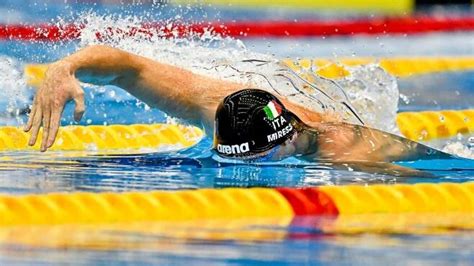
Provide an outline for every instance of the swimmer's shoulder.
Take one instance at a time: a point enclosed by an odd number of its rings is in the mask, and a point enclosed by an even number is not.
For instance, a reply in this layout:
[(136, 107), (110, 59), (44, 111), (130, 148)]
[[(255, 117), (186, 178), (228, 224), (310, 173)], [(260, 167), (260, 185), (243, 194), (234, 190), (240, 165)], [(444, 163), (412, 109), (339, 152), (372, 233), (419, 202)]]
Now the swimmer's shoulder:
[(287, 99), (283, 98), (284, 99), (280, 99), (286, 108), (296, 115), (301, 120), (305, 123), (310, 126), (316, 125), (323, 122), (333, 122), (335, 123), (342, 122), (342, 118), (338, 114), (334, 113), (322, 113), (314, 111), (306, 107), (299, 104), (293, 102)]

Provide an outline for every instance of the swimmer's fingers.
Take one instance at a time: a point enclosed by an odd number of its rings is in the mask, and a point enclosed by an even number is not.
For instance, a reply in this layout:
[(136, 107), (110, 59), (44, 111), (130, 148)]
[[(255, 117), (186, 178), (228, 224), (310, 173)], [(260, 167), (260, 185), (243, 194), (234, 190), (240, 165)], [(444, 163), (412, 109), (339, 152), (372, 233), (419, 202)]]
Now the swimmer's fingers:
[(60, 125), (60, 121), (61, 117), (64, 107), (68, 100), (68, 97), (61, 93), (56, 93), (49, 96), (48, 100), (44, 101), (43, 118), (43, 136), (42, 140), (41, 151), (45, 151), (52, 146), (57, 135), (58, 129)]
[(76, 122), (80, 121), (85, 111), (84, 96), (84, 91), (80, 87), (78, 84), (78, 87), (74, 96), (75, 107), (74, 114), (74, 118)]
[(35, 96), (31, 110), (27, 123), (24, 127), (23, 130), (26, 132), (30, 131), (31, 128), (33, 124), (34, 118), (36, 114), (37, 106), (37, 96)]
[(43, 127), (43, 132), (41, 146), (40, 150), (43, 152), (46, 151), (47, 147), (47, 142), (50, 131), (50, 122), (51, 112), (51, 108), (50, 104), (46, 104), (44, 109), (43, 112), (43, 117), (42, 121)]
[(39, 104), (36, 108), (34, 116), (30, 117), (31, 121), (31, 133), (28, 145), (31, 146), (35, 145), (39, 131), (42, 121), (42, 109), (40, 105)]
[(60, 123), (61, 118), (64, 107), (64, 104), (60, 104), (55, 106), (55, 107), (51, 113), (50, 124), (50, 128), (46, 146), (46, 148), (50, 148), (53, 145), (57, 135), (59, 129)]
[(60, 125), (61, 116), (65, 105), (70, 99), (74, 100), (75, 104), (74, 119), (79, 122), (85, 110), (84, 101), (84, 92), (78, 83), (74, 79), (74, 83), (67, 84), (60, 87), (55, 94), (50, 95), (46, 100), (42, 102), (42, 106), (43, 128), (44, 126), (41, 151), (45, 151), (53, 145), (57, 135)]

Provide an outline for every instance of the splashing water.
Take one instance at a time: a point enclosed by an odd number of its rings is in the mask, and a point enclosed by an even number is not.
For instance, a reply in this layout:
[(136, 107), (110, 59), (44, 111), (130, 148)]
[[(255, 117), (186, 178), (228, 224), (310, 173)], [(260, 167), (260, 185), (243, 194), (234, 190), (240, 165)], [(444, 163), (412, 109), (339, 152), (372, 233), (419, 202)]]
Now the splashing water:
[(463, 157), (467, 158), (474, 159), (474, 135), (466, 136), (458, 135), (455, 140), (452, 140), (442, 144), (440, 148), (445, 152), (457, 155)]
[[(84, 47), (95, 44), (105, 44), (166, 63), (184, 68), (199, 74), (205, 75), (215, 78), (229, 80), (272, 91), (287, 97), (291, 100), (309, 107), (315, 111), (341, 115), (343, 120), (354, 123), (359, 123), (363, 120), (370, 126), (396, 133), (395, 118), (398, 102), (398, 89), (395, 79), (378, 66), (354, 67), (352, 71), (352, 76), (336, 82), (322, 78), (314, 74), (315, 68), (298, 71), (298, 75), (311, 75), (310, 83), (314, 85), (330, 97), (326, 99), (316, 92), (304, 90), (305, 81), (291, 76), (291, 72), (272, 56), (249, 51), (241, 41), (228, 37), (223, 37), (213, 34), (211, 28), (203, 34), (191, 34), (185, 38), (179, 38), (177, 32), (170, 31), (174, 37), (169, 39), (161, 38), (163, 31), (168, 31), (174, 27), (172, 21), (164, 24), (162, 28), (157, 31), (140, 32), (130, 36), (130, 31), (136, 28), (140, 28), (143, 22), (140, 18), (134, 17), (99, 16), (94, 14), (87, 14), (82, 22), (85, 26), (81, 35), (79, 47)], [(339, 103), (351, 105), (351, 101), (355, 108), (354, 112), (360, 115), (362, 119), (355, 118), (351, 111)], [(348, 96), (341, 87), (347, 88)], [(97, 39), (97, 35), (106, 37)], [(121, 29), (116, 30), (119, 24)], [(287, 79), (291, 80), (289, 85)]]
[(0, 106), (6, 106), (6, 110), (2, 110), (3, 115), (0, 117), (0, 121), (2, 124), (11, 125), (20, 123), (23, 123), (19, 115), (26, 107), (29, 100), (30, 93), (27, 92), (25, 79), (19, 69), (19, 63), (10, 57), (0, 56)]
[(393, 133), (399, 133), (399, 130), (395, 123), (398, 107), (399, 92), (397, 83), (395, 77), (390, 75), (377, 64), (371, 64), (363, 66), (349, 68), (351, 74), (339, 81), (339, 82), (348, 94), (352, 103), (357, 110), (361, 110), (360, 114), (367, 124), (382, 130)]
[(465, 145), (461, 142), (457, 141), (458, 142), (448, 143), (443, 147), (443, 151), (448, 153), (457, 155), (466, 158), (474, 159), (474, 148), (468, 144), (469, 145)]

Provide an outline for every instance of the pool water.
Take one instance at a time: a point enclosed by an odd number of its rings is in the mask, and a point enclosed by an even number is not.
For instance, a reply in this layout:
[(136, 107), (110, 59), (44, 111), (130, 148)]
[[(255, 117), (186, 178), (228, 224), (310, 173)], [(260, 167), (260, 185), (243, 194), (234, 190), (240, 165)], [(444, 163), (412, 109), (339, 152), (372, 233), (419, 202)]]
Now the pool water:
[[(224, 239), (220, 240), (205, 238), (206, 233), (210, 234), (217, 230), (203, 229), (203, 225), (183, 227), (162, 226), (162, 228), (178, 231), (200, 231), (202, 236), (190, 239), (174, 238), (164, 233), (133, 233), (117, 230), (106, 230), (100, 234), (94, 231), (66, 228), (37, 228), (27, 232), (32, 233), (41, 233), (56, 236), (64, 233), (70, 245), (45, 245), (43, 240), (43, 245), (21, 245), (3, 246), (1, 263), (9, 265), (16, 263), (38, 265), (55, 263), (62, 264), (94, 265), (161, 264), (167, 265), (189, 263), (196, 265), (224, 265), (233, 264), (256, 265), (270, 263), (276, 265), (352, 265), (357, 264), (378, 265), (382, 263), (393, 264), (395, 260), (401, 264), (431, 264), (429, 265), (462, 264), (473, 260), (473, 254), (469, 247), (472, 243), (473, 233), (464, 231), (433, 234), (421, 234), (377, 233), (324, 235), (309, 226), (305, 227), (303, 221), (299, 221), (303, 225), (293, 225), (291, 229), (277, 227), (265, 228), (227, 229), (254, 236), (243, 239)], [(21, 230), (14, 232), (21, 239)], [(307, 224), (314, 223), (314, 220), (308, 220)], [(219, 225), (225, 228), (229, 225)]]
[[(37, 265), (62, 264), (106, 265), (147, 264), (182, 264), (191, 262), (195, 265), (248, 264), (364, 264), (368, 265), (393, 264), (468, 264), (474, 260), (474, 239), (472, 231), (453, 228), (440, 228), (439, 224), (418, 224), (404, 230), (390, 228), (380, 231), (368, 224), (366, 233), (323, 232), (317, 229), (317, 217), (299, 217), (290, 223), (245, 221), (235, 224), (231, 221), (190, 223), (181, 225), (159, 224), (134, 226), (158, 230), (131, 230), (129, 225), (91, 228), (59, 226), (0, 229), (0, 265), (25, 264)], [(0, 194), (21, 194), (82, 191), (107, 192), (237, 187), (300, 187), (324, 185), (438, 182), (474, 182), (474, 160), (460, 157), (449, 160), (424, 160), (399, 164), (433, 173), (433, 177), (401, 177), (385, 174), (358, 172), (351, 169), (337, 170), (326, 164), (308, 164), (293, 158), (278, 163), (256, 164), (238, 164), (217, 160), (210, 151), (211, 140), (207, 137), (196, 145), (185, 150), (163, 149), (147, 155), (95, 156), (82, 157), (66, 152), (3, 152), (0, 161)], [(242, 39), (213, 39), (188, 42), (115, 38), (104, 43), (191, 69), (241, 58), (279, 58), (375, 56), (380, 57), (413, 56), (474, 56), (474, 32), (456, 32), (403, 36), (363, 36), (322, 38)], [(0, 4), (0, 22), (6, 23), (47, 21), (61, 15), (68, 21), (88, 20), (91, 26), (84, 31), (92, 32), (112, 24), (134, 24), (136, 19), (127, 17), (131, 14), (143, 17), (138, 22), (177, 17), (191, 19), (222, 20), (275, 17), (266, 10), (246, 12), (209, 7), (187, 8), (160, 7), (151, 12), (139, 5), (126, 8), (116, 6), (33, 4), (26, 1), (7, 2)], [(27, 120), (24, 111), (31, 102), (33, 92), (26, 84), (21, 70), (26, 63), (43, 63), (56, 60), (80, 48), (100, 41), (85, 34), (78, 41), (55, 43), (0, 41), (0, 120), (3, 125), (21, 125)], [(395, 90), (402, 97), (393, 104), (400, 111), (412, 111), (474, 108), (474, 72), (466, 71), (435, 73), (397, 79)], [(87, 112), (80, 123), (84, 125), (174, 122), (159, 110), (152, 109), (115, 87), (98, 88), (85, 85)], [(451, 148), (457, 155), (473, 158), (474, 146), (466, 135), (427, 144), (443, 149), (456, 144), (462, 146), (462, 152)], [(307, 12), (279, 12), (277, 18), (299, 19), (313, 17)], [(72, 124), (72, 107), (68, 106), (64, 112), (63, 125)], [(216, 232), (229, 233), (227, 237), (215, 237)], [(125, 18), (103, 15), (121, 13)], [(381, 125), (395, 121), (375, 121)], [(65, 17), (65, 12), (74, 14)]]

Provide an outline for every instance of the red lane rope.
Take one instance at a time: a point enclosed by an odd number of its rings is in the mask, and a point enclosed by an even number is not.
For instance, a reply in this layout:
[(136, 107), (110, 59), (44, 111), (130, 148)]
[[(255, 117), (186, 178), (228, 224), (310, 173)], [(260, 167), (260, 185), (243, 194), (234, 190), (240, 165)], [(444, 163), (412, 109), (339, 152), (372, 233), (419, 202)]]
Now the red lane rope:
[[(176, 24), (171, 27), (167, 27), (160, 23), (146, 24), (139, 28), (113, 29), (109, 27), (106, 32), (97, 33), (97, 37), (102, 38), (106, 35), (117, 33), (131, 35), (139, 34), (158, 35), (165, 37), (176, 36), (184, 36), (191, 33), (202, 34), (210, 30), (219, 35), (235, 37), (300, 37), (369, 34), (411, 34), (438, 31), (474, 31), (474, 17), (443, 18), (439, 17), (399, 17), (397, 18), (379, 18), (359, 20), (333, 21), (303, 21), (299, 22), (289, 21), (253, 21), (199, 24)], [(35, 41), (48, 41), (71, 40), (76, 39), (80, 36), (83, 26), (71, 25), (58, 26), (47, 24), (41, 25), (0, 25), (0, 39)]]
[(74, 25), (59, 26), (51, 25), (43, 24), (45, 25), (0, 25), (0, 40), (5, 39), (13, 40), (36, 41), (53, 41), (68, 40), (77, 39), (80, 35), (81, 27)]

